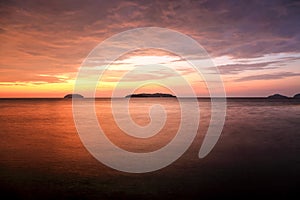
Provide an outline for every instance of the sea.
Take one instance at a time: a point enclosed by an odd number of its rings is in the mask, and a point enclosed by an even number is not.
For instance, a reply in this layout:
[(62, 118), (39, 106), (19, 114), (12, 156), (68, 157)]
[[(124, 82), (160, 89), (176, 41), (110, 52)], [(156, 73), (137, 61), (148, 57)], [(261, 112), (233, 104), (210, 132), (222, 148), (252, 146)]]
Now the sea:
[[(84, 144), (75, 124), (71, 99), (57, 99), (30, 98), (26, 99), (0, 99), (0, 184), (1, 194), (8, 198), (23, 199), (171, 199), (246, 198), (287, 198), (299, 195), (300, 175), (300, 101), (295, 99), (273, 100), (262, 98), (227, 98), (225, 122), (219, 139), (208, 155), (203, 158), (199, 158), (198, 154), (211, 122), (212, 105), (210, 99), (197, 99), (197, 105), (200, 111), (199, 120), (196, 129), (196, 136), (180, 157), (168, 165), (159, 169), (143, 173), (131, 173), (118, 170), (106, 165), (97, 159)], [(82, 107), (87, 102), (93, 101), (96, 118), (101, 129), (112, 143), (122, 149), (139, 154), (156, 151), (169, 144), (175, 137), (181, 125), (181, 102), (175, 98), (155, 98), (119, 99), (112, 104), (113, 99), (103, 98), (97, 99), (82, 99)], [(127, 134), (116, 121), (113, 107), (121, 108), (114, 111), (120, 114), (129, 114), (131, 120), (140, 127), (145, 127), (155, 121), (155, 115), (150, 114), (154, 104), (164, 109), (165, 119), (155, 135), (147, 138), (134, 137)], [(100, 154), (105, 155), (107, 159), (114, 159), (115, 154), (110, 151), (103, 150)], [(186, 116), (188, 121), (193, 121), (196, 117), (192, 114)], [(128, 113), (124, 113), (123, 107), (128, 102)], [(182, 103), (189, 104), (190, 99), (183, 99)], [(140, 164), (149, 165), (146, 161)], [(88, 122), (85, 127), (89, 130)], [(89, 115), (84, 120), (89, 120)], [(190, 126), (196, 125), (191, 122)]]

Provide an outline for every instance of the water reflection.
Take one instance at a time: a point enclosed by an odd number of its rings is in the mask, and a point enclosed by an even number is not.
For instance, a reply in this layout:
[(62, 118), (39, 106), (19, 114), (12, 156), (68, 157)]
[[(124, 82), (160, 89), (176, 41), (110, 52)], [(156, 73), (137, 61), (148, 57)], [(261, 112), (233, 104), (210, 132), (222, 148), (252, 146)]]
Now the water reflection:
[[(210, 115), (209, 100), (200, 100), (201, 117), (200, 126), (196, 139), (190, 148), (178, 161), (166, 168), (156, 172), (137, 175), (118, 172), (103, 165), (91, 156), (82, 144), (76, 132), (72, 114), (72, 102), (63, 100), (0, 100), (0, 176), (2, 189), (23, 198), (32, 195), (39, 197), (55, 195), (62, 197), (72, 197), (105, 198), (125, 196), (136, 198), (140, 197), (165, 198), (169, 197), (184, 198), (228, 194), (262, 194), (285, 195), (296, 194), (299, 177), (300, 162), (299, 158), (300, 106), (299, 102), (273, 102), (245, 100), (241, 101), (229, 101), (225, 126), (220, 139), (211, 153), (204, 159), (200, 160), (197, 156), (198, 151), (207, 128)], [(110, 101), (101, 99), (96, 101), (97, 116), (101, 124), (108, 133), (108, 137), (118, 146), (133, 152), (144, 152), (153, 151), (169, 142), (174, 136), (178, 122), (178, 105), (176, 100), (161, 102), (169, 112), (167, 124), (160, 133), (147, 140), (141, 139), (135, 139), (121, 132), (114, 124), (110, 110)], [(132, 112), (133, 119), (141, 125), (147, 124), (149, 120), (147, 109), (152, 102), (145, 102), (137, 106), (137, 102), (130, 102), (134, 105)]]

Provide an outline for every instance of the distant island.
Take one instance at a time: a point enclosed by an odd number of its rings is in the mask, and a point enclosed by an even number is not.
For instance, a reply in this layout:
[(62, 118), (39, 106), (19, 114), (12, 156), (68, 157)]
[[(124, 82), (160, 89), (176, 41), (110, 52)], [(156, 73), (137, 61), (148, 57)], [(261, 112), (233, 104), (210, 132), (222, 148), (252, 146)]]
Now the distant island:
[(295, 99), (300, 99), (300, 93), (299, 93), (295, 95), (292, 97)]
[(171, 94), (159, 93), (148, 94), (150, 93), (140, 93), (138, 94), (131, 94), (124, 96), (127, 98), (132, 98), (130, 97), (134, 98), (149, 97), (170, 97), (175, 98), (177, 97)]
[(288, 97), (280, 94), (275, 94), (270, 96), (266, 97), (269, 99), (288, 99)]
[[(125, 98), (153, 98), (151, 97), (158, 98), (165, 97), (172, 98), (176, 98), (178, 97), (171, 94), (163, 93), (138, 93), (136, 94), (130, 94), (125, 96)], [(300, 93), (293, 95), (295, 96), (290, 97), (280, 94), (276, 93), (278, 94), (274, 94), (263, 98), (279, 100), (282, 99), (300, 99)], [(84, 96), (80, 94), (76, 94), (70, 93), (72, 94), (68, 94), (63, 97), (65, 99), (71, 99), (73, 98), (80, 99), (84, 98)]]
[(267, 99), (300, 99), (300, 93), (297, 94), (292, 97), (288, 97), (280, 94), (274, 94), (267, 97)]
[(85, 98), (81, 95), (79, 94), (68, 94), (64, 96), (64, 99), (68, 99), (77, 98)]

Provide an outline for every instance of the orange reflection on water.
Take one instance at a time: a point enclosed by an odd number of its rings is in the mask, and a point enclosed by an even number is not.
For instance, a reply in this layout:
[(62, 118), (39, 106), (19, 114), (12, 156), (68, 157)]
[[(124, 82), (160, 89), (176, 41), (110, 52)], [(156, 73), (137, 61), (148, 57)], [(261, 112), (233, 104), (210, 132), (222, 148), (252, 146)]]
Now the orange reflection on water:
[[(132, 118), (132, 120), (140, 126), (145, 126), (149, 123), (151, 123), (149, 115), (150, 109), (154, 104), (159, 104), (165, 109), (166, 113), (166, 123), (158, 133), (151, 137), (147, 138), (139, 138), (133, 137), (123, 132), (118, 125), (117, 125), (111, 110), (112, 110), (111, 103), (97, 103), (96, 106), (99, 123), (104, 132), (111, 141), (119, 147), (128, 151), (137, 152), (146, 152), (158, 150), (170, 142), (177, 132), (180, 122), (180, 106), (176, 98), (161, 99), (163, 98), (150, 98), (145, 99), (143, 98), (141, 99), (131, 99), (129, 105), (129, 112)], [(120, 100), (121, 104), (124, 100)]]

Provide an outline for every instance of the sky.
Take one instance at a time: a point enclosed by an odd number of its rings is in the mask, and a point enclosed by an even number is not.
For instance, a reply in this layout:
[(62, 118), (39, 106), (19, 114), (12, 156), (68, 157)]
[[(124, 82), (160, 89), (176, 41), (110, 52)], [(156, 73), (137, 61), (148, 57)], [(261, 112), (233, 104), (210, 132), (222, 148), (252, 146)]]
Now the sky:
[[(266, 96), (276, 93), (292, 96), (300, 92), (300, 1), (274, 0), (264, 1), (217, 1), (213, 0), (159, 1), (142, 0), (138, 1), (64, 0), (43, 1), (39, 0), (27, 0), (17, 1), (8, 0), (0, 2), (0, 98), (13, 97), (61, 97), (68, 93), (72, 93), (77, 74), (82, 64), (92, 50), (100, 43), (116, 34), (136, 28), (147, 27), (156, 27), (167, 28), (182, 33), (196, 40), (207, 52), (214, 64), (219, 70), (227, 96)], [(202, 78), (189, 67), (187, 62), (177, 55), (161, 50), (145, 49), (139, 51), (131, 52), (121, 56), (111, 64), (99, 82), (96, 96), (111, 96), (114, 89), (126, 71), (135, 70), (123, 80), (120, 90), (148, 80), (152, 83), (138, 88), (135, 92), (162, 92), (169, 91), (166, 87), (155, 84), (155, 80), (161, 80), (180, 89), (175, 79), (173, 81), (169, 68), (175, 69), (190, 82), (198, 96), (208, 96), (206, 86)], [(167, 69), (157, 68), (157, 64), (164, 65)], [(188, 95), (182, 90), (179, 95)]]

